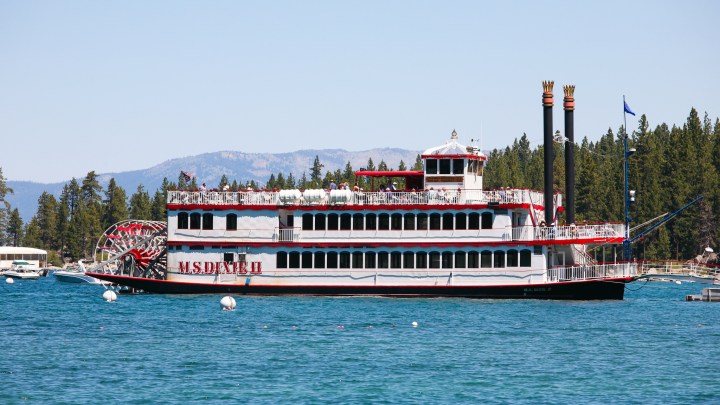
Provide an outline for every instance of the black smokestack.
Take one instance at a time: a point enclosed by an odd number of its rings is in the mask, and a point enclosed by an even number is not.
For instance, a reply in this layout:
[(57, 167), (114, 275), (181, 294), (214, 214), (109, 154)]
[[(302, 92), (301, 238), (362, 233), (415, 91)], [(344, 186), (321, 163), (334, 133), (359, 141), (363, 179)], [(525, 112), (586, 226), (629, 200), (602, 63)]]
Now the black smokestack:
[(544, 137), (544, 198), (545, 222), (549, 227), (553, 220), (554, 213), (553, 210), (553, 174), (552, 170), (553, 166), (553, 118), (552, 114), (553, 100), (553, 89), (554, 81), (543, 81), (543, 105)]
[(565, 85), (564, 89), (565, 135), (567, 139), (565, 144), (566, 200), (565, 204), (566, 220), (567, 225), (575, 223), (575, 182), (574, 147), (574, 95), (575, 85)]

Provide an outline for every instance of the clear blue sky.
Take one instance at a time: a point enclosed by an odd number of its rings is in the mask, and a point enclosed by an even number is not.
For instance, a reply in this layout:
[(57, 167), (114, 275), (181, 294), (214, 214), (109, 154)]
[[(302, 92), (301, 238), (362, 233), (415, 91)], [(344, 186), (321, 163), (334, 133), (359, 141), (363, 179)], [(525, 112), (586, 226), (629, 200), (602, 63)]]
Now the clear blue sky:
[(534, 146), (542, 140), (541, 80), (555, 80), (555, 129), (562, 129), (561, 84), (576, 84), (576, 136), (594, 139), (622, 124), (622, 94), (636, 113), (646, 113), (653, 127), (661, 122), (682, 125), (692, 106), (714, 119), (720, 115), (720, 55), (718, 51), (720, 3), (711, 1), (495, 2), (467, 1), (111, 1), (0, 1), (0, 164), (7, 179), (52, 182), (83, 176), (91, 169), (101, 173), (147, 168), (168, 159), (213, 151), (284, 152), (312, 148), (340, 148), (356, 151), (378, 147), (427, 148), (444, 142), (456, 128), (462, 142), (482, 137), (482, 149), (504, 147), (526, 132)]

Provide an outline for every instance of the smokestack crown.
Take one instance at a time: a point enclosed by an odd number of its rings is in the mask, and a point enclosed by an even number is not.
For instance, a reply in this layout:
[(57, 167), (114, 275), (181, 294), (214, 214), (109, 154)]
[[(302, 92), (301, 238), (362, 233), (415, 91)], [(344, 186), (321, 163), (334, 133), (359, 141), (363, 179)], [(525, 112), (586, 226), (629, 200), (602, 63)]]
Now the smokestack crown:
[(544, 81), (542, 82), (543, 88), (543, 106), (548, 107), (552, 107), (553, 105), (553, 91), (554, 81)]
[(573, 85), (566, 85), (563, 87), (565, 96), (564, 99), (564, 110), (569, 111), (574, 110), (575, 105), (574, 102), (574, 94), (575, 86)]

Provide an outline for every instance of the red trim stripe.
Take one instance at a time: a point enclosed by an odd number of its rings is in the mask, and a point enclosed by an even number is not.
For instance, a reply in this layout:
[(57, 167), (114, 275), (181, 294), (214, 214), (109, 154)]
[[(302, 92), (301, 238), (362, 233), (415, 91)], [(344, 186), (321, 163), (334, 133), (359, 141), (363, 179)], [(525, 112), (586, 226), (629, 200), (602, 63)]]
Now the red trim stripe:
[(582, 244), (607, 243), (613, 244), (622, 243), (622, 238), (587, 238), (583, 239), (553, 240), (518, 241), (478, 242), (461, 241), (451, 242), (340, 242), (336, 241), (318, 242), (233, 242), (178, 240), (169, 240), (165, 243), (169, 246), (208, 246), (231, 247), (265, 247), (322, 248), (369, 248), (392, 247), (419, 247), (426, 248), (435, 247), (439, 248), (450, 247), (463, 247), (532, 246), (541, 245), (539, 246)]

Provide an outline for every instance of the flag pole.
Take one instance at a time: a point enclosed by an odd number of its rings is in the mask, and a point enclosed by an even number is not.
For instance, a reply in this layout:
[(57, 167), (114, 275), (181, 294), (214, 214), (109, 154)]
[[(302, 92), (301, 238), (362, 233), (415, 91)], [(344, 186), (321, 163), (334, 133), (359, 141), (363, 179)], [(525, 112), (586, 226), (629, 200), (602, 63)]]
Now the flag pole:
[(623, 250), (624, 260), (630, 262), (630, 255), (629, 228), (630, 221), (629, 212), (629, 183), (628, 142), (626, 115), (627, 115), (626, 106), (625, 95), (623, 95), (623, 102), (624, 132), (623, 136), (624, 144), (624, 191), (625, 195), (624, 198), (625, 220), (625, 238), (623, 242)]

